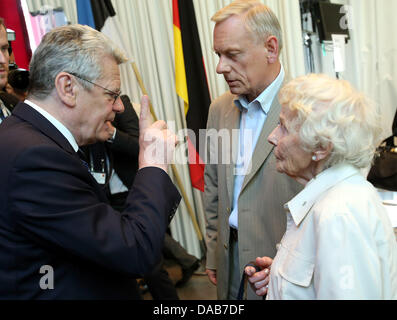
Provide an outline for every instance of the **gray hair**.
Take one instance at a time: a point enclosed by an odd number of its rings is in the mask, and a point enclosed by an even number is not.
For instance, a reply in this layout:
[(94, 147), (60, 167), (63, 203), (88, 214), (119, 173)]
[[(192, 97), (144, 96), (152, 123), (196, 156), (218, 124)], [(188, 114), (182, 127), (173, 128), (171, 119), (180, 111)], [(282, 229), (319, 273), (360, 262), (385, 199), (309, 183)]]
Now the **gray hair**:
[(330, 142), (333, 146), (330, 157), (326, 163), (326, 167), (341, 163), (348, 163), (358, 168), (365, 168), (370, 165), (377, 147), (381, 141), (383, 132), (380, 117), (375, 104), (362, 94), (354, 89), (347, 81), (334, 79), (326, 75), (310, 74), (295, 79), (286, 84), (280, 91), (279, 96), (280, 104), (287, 107), (291, 110), (296, 110), (297, 115), (292, 124), (292, 130), (299, 130), (299, 135), (304, 149), (309, 152), (313, 152), (320, 147), (325, 148)]
[(233, 15), (244, 15), (245, 22), (247, 30), (253, 34), (258, 41), (264, 41), (270, 36), (274, 36), (277, 38), (279, 46), (279, 51), (281, 51), (283, 44), (281, 27), (278, 19), (271, 9), (267, 6), (256, 0), (236, 0), (219, 11), (210, 19), (216, 23), (224, 21)]
[[(82, 76), (87, 80), (94, 81), (98, 79), (102, 76), (104, 67), (101, 62), (104, 56), (112, 56), (118, 64), (126, 62), (127, 60), (123, 52), (119, 49), (103, 34), (87, 26), (77, 24), (53, 29), (44, 36), (40, 44), (33, 55), (30, 65), (30, 95), (40, 99), (44, 99), (52, 92), (55, 87), (55, 79), (58, 74), (63, 71)], [(87, 89), (91, 88), (92, 84), (82, 81), (81, 84)]]

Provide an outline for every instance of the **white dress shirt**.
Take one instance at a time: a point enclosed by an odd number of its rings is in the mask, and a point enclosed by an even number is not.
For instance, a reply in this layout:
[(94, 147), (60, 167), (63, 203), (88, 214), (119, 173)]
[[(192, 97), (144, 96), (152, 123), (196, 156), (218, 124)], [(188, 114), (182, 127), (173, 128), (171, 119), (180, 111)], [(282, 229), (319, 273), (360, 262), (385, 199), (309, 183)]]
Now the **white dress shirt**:
[(71, 145), (73, 149), (77, 152), (79, 148), (77, 143), (74, 137), (70, 131), (58, 120), (45, 110), (40, 107), (36, 104), (31, 101), (25, 99), (24, 103), (28, 105), (34, 109), (47, 119), (49, 122), (55, 126), (68, 141)]
[(269, 289), (267, 299), (397, 299), (397, 245), (389, 219), (376, 190), (357, 169), (350, 165), (340, 164), (327, 169), (309, 182), (301, 192), (285, 205), (287, 213), (287, 229), (278, 247), (278, 251), (271, 267)]

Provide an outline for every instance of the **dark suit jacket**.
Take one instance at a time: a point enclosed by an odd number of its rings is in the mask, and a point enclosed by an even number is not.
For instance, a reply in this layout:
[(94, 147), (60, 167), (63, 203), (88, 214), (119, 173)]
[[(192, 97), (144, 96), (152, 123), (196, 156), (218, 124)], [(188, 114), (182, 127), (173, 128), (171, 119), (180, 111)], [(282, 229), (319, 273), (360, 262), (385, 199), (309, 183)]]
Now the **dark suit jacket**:
[(12, 112), (12, 111), (17, 104), (19, 103), (19, 99), (12, 95), (6, 92), (2, 91), (0, 91), (0, 98), (8, 109), (8, 110)]
[[(106, 174), (106, 183), (110, 179), (113, 168), (120, 179), (127, 188), (130, 189), (138, 169), (139, 141), (139, 119), (127, 95), (121, 96), (125, 109), (123, 113), (117, 113), (112, 124), (116, 129), (116, 134), (113, 142), (99, 142), (79, 148), (84, 152), (86, 161), (91, 165), (93, 170), (97, 172), (102, 172), (102, 168)], [(110, 190), (108, 189), (108, 182), (103, 187), (110, 197)]]
[[(40, 114), (25, 104), (19, 103), (12, 114), (0, 127), (0, 148), (3, 152), (0, 158), (0, 299), (125, 299), (136, 298), (130, 279), (144, 273), (155, 266), (160, 256), (165, 232), (169, 219), (169, 215), (174, 213), (181, 198), (167, 174), (159, 168), (144, 168), (138, 172), (127, 200), (127, 208), (120, 214), (109, 206), (105, 195), (62, 134)], [(40, 289), (40, 281), (44, 275), (40, 273), (41, 266), (50, 265), (54, 272), (54, 289)]]
[(117, 130), (114, 142), (109, 145), (112, 152), (112, 161), (114, 170), (127, 188), (130, 189), (136, 173), (138, 169), (139, 139), (139, 119), (132, 105), (128, 96), (124, 95), (121, 98), (125, 108), (123, 113), (116, 114), (113, 124)]

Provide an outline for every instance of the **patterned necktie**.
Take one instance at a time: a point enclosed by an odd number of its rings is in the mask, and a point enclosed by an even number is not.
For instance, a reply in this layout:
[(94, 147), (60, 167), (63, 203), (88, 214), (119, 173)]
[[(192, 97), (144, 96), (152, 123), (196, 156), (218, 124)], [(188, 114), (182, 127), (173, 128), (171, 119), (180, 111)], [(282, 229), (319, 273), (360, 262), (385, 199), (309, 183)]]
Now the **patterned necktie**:
[(5, 106), (2, 100), (0, 98), (0, 124), (10, 113), (6, 107)]
[(84, 151), (79, 148), (77, 152), (78, 155), (82, 163), (87, 169), (90, 173), (90, 169), (88, 164), (86, 160), (87, 160), (87, 158), (84, 152)]

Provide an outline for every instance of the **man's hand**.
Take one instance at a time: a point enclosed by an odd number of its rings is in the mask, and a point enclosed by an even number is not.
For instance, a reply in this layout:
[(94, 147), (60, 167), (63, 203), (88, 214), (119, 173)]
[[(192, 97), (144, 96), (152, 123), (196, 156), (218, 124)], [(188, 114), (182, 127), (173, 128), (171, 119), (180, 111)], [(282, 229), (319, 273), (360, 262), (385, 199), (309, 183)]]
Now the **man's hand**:
[(206, 272), (209, 279), (212, 284), (217, 285), (216, 270), (206, 269)]
[(167, 124), (162, 119), (153, 123), (151, 118), (149, 104), (149, 100), (147, 96), (143, 96), (141, 100), (141, 109), (139, 123), (140, 130), (139, 141), (139, 145), (140, 149), (138, 161), (139, 161), (139, 169), (150, 166), (160, 168), (167, 172), (168, 166), (172, 161), (174, 156), (175, 147), (178, 141), (177, 136), (167, 129)]
[(270, 257), (261, 257), (263, 258), (258, 257), (255, 261), (255, 265), (262, 269), (256, 273), (255, 267), (249, 266), (245, 268), (245, 272), (248, 277), (248, 281), (249, 281), (252, 288), (258, 296), (263, 296), (267, 294), (268, 288), (270, 268), (273, 261)]

